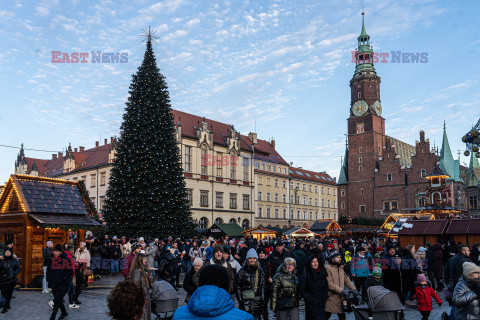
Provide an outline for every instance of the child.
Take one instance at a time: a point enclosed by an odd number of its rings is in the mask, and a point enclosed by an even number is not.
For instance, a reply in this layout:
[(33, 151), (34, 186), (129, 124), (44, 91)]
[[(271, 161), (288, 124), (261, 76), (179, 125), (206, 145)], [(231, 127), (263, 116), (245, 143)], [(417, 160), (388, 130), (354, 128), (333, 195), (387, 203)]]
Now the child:
[(417, 285), (416, 289), (415, 298), (417, 301), (417, 309), (422, 315), (422, 320), (428, 320), (430, 313), (432, 310), (432, 296), (434, 297), (440, 307), (442, 305), (442, 301), (436, 292), (429, 285), (426, 278), (422, 273), (417, 276)]
[(383, 286), (383, 284), (382, 271), (380, 267), (376, 266), (373, 269), (372, 273), (367, 279), (365, 282), (365, 291), (367, 291), (369, 287), (374, 286)]

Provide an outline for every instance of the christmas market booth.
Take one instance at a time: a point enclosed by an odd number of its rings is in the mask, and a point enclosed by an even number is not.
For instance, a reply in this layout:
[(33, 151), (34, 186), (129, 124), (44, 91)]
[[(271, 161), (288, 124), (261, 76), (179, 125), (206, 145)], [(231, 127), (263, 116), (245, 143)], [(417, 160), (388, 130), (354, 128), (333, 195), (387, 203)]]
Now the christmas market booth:
[(395, 227), (391, 230), (391, 235), (396, 234), (401, 245), (403, 247), (414, 244), (418, 250), (418, 248), (425, 245), (426, 241), (432, 244), (443, 241), (445, 238), (445, 232), (449, 223), (449, 219), (438, 219), (436, 220), (408, 220), (402, 224), (399, 228)]
[(446, 235), (448, 240), (453, 240), (457, 243), (467, 244), (467, 245), (471, 246), (477, 243), (480, 243), (480, 219), (468, 218), (470, 219), (452, 219), (446, 231)]
[(396, 214), (391, 214), (386, 218), (384, 222), (380, 228), (380, 234), (387, 237), (391, 237), (396, 238), (398, 233), (392, 231), (394, 227), (400, 228), (402, 224), (408, 220), (434, 220), (435, 218), (434, 214), (428, 213), (402, 214), (394, 213)]
[(325, 236), (340, 235), (342, 229), (338, 223), (335, 220), (331, 219), (320, 219), (322, 220), (317, 220), (310, 228), (309, 230), (313, 232), (316, 236), (325, 237)]
[(42, 250), (49, 239), (54, 245), (68, 243), (70, 231), (75, 231), (77, 235), (77, 243), (85, 240), (85, 230), (102, 225), (92, 218), (95, 214), (95, 209), (89, 200), (87, 192), (81, 183), (57, 179), (18, 175), (11, 175), (0, 196), (0, 243), (12, 238), (14, 242), (14, 253), (19, 259), (21, 271), (18, 277), (19, 284), (23, 286), (29, 284), (36, 275), (43, 275), (43, 261)]
[(287, 237), (288, 238), (307, 238), (316, 236), (316, 233), (315, 233), (310, 230), (306, 228), (293, 228), (283, 232), (283, 235)]
[(242, 234), (246, 237), (249, 236), (254, 239), (261, 240), (268, 238), (268, 239), (277, 238), (281, 236), (281, 233), (278, 228), (266, 227), (260, 227), (260, 226), (255, 228), (243, 231), (242, 230)]
[(216, 223), (211, 226), (205, 233), (205, 235), (211, 237), (215, 239), (222, 239), (225, 237), (243, 237), (242, 233), (243, 229), (237, 224), (233, 223), (226, 224)]

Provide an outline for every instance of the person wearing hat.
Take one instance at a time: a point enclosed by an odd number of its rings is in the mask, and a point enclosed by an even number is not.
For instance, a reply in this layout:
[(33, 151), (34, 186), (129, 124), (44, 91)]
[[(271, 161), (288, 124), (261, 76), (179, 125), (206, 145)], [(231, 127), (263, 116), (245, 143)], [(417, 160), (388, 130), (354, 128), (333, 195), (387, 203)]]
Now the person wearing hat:
[(13, 255), (13, 251), (7, 247), (4, 252), (3, 256), (0, 256), (0, 289), (1, 293), (5, 300), (5, 304), (1, 313), (6, 313), (9, 308), (10, 310), (10, 303), (15, 286), (17, 282), (17, 276), (20, 271), (20, 267), (17, 258)]
[(362, 246), (358, 248), (356, 253), (352, 259), (351, 264), (351, 274), (356, 287), (361, 291), (362, 297), (366, 300), (367, 297), (365, 287), (364, 285), (366, 280), (370, 274), (370, 270), (372, 263), (372, 258), (370, 254), (366, 251), (365, 247)]
[(417, 310), (422, 314), (422, 320), (428, 320), (430, 313), (433, 309), (432, 304), (432, 296), (436, 300), (439, 306), (442, 306), (442, 301), (438, 295), (428, 283), (426, 278), (424, 274), (417, 274), (417, 284), (415, 294), (414, 296), (417, 301)]
[(225, 268), (229, 274), (230, 284), (228, 291), (231, 294), (235, 293), (234, 292), (234, 273), (233, 269), (230, 264), (226, 261), (223, 255), (224, 253), (223, 247), (220, 245), (215, 245), (212, 249), (213, 255), (211, 259), (204, 264), (207, 265), (213, 265), (213, 264), (221, 266)]
[(185, 274), (185, 277), (183, 283), (183, 287), (184, 289), (187, 293), (185, 298), (185, 302), (188, 303), (191, 296), (198, 287), (199, 285), (199, 281), (200, 269), (201, 269), (203, 265), (203, 261), (202, 259), (198, 257), (194, 259), (192, 268)]
[(287, 257), (279, 268), (277, 273), (273, 279), (271, 308), (275, 313), (276, 319), (281, 320), (299, 320), (299, 283), (296, 274), (296, 270), (297, 264), (294, 258)]
[(295, 245), (295, 249), (293, 252), (294, 257), (297, 263), (297, 267), (296, 271), (297, 277), (298, 277), (300, 282), (302, 282), (305, 275), (305, 263), (307, 258), (304, 249), (304, 242), (300, 240)]
[(68, 315), (63, 300), (64, 296), (67, 292), (70, 281), (73, 275), (73, 266), (65, 253), (64, 253), (61, 245), (57, 244), (53, 249), (53, 255), (47, 269), (47, 282), (51, 285), (54, 300), (49, 302), (49, 305), (53, 308), (50, 320), (55, 320), (58, 309), (62, 310), (59, 319), (65, 319)]
[(7, 239), (4, 243), (0, 244), (0, 256), (3, 256), (6, 249), (10, 249), (10, 250), (13, 254), (13, 249), (14, 243), (13, 239)]
[(235, 285), (236, 297), (239, 303), (239, 308), (253, 315), (255, 320), (260, 320), (263, 312), (263, 308), (265, 293), (265, 281), (266, 283), (265, 275), (258, 262), (258, 254), (252, 247), (247, 253), (245, 263), (238, 273), (235, 280)]
[(372, 286), (384, 286), (382, 270), (379, 264), (375, 265), (372, 271), (372, 272), (366, 280), (364, 285), (365, 289), (365, 292), (368, 292), (368, 288)]
[(234, 276), (235, 275), (239, 272), (242, 267), (238, 261), (234, 258), (231, 252), (231, 247), (228, 245), (224, 245), (223, 248), (224, 251), (223, 256), (225, 259), (231, 266), (234, 272)]
[(267, 280), (271, 283), (273, 282), (273, 277), (277, 274), (279, 267), (283, 264), (285, 259), (288, 258), (295, 258), (292, 256), (294, 255), (289, 252), (285, 250), (285, 246), (283, 242), (281, 240), (277, 240), (276, 244), (275, 242), (275, 247), (271, 254), (270, 254), (268, 258), (269, 260), (269, 266), (270, 270), (268, 272), (268, 276)]
[(265, 280), (264, 297), (264, 302), (262, 314), (263, 320), (268, 320), (268, 302), (270, 301), (272, 285), (267, 279), (271, 276), (267, 273), (270, 271), (268, 255), (267, 254), (266, 248), (262, 247), (257, 248), (258, 261), (260, 266), (264, 273), (266, 281)]
[(340, 253), (334, 251), (327, 259), (325, 266), (327, 273), (328, 289), (328, 299), (325, 305), (326, 319), (329, 319), (332, 313), (337, 313), (339, 320), (345, 320), (346, 316), (342, 308), (344, 297), (348, 296), (349, 292), (345, 290), (345, 286), (352, 291), (354, 295), (358, 297), (360, 296), (355, 286), (345, 274), (343, 265)]
[(467, 319), (480, 319), (480, 267), (472, 262), (464, 262), (462, 265), (463, 272), (453, 292), (452, 302), (455, 307), (453, 320)]
[(200, 271), (199, 280), (199, 286), (191, 296), (188, 304), (177, 309), (173, 315), (172, 320), (198, 320), (205, 319), (228, 320), (254, 320), (253, 316), (242, 310), (235, 308), (235, 304), (228, 292), (230, 285), (230, 277), (227, 270), (220, 265), (212, 264), (204, 266)]

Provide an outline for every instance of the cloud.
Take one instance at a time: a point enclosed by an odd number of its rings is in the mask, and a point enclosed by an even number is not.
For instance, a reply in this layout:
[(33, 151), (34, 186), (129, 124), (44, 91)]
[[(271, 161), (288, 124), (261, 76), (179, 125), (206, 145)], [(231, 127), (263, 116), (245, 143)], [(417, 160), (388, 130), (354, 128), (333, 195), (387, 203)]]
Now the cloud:
[(140, 16), (141, 14), (156, 15), (163, 15), (167, 13), (170, 14), (176, 11), (185, 1), (183, 0), (166, 0), (162, 1), (159, 1), (149, 7), (148, 8), (139, 10)]
[(45, 16), (49, 15), (50, 12), (48, 8), (40, 6), (36, 6), (35, 11), (35, 13), (36, 15)]
[(189, 29), (190, 28), (199, 24), (200, 23), (200, 19), (198, 18), (194, 18), (190, 20), (186, 23), (186, 25)]

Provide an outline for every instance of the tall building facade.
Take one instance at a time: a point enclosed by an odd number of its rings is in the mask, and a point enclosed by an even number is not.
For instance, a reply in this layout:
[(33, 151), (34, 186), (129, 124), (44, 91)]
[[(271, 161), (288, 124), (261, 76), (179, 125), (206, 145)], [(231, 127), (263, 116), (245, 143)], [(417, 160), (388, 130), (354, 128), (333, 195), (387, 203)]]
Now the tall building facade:
[(381, 80), (376, 71), (373, 62), (373, 50), (370, 44), (370, 37), (366, 32), (364, 20), (364, 13), (362, 13), (362, 27), (355, 55), (356, 63), (353, 77), (350, 81), (351, 97), (349, 116), (347, 120), (347, 144), (341, 167), (338, 183), (338, 192), (339, 214), (348, 217), (360, 217), (377, 218), (394, 213), (408, 213), (424, 205), (426, 200), (425, 191), (427, 187), (427, 181), (425, 177), (439, 163), (450, 176), (449, 186), (455, 196), (450, 203), (457, 207), (462, 209), (464, 205), (463, 182), (460, 176), (461, 167), (459, 160), (454, 160), (449, 146), (445, 127), (442, 148), (439, 156), (437, 151), (431, 148), (429, 140), (425, 138), (425, 133), (420, 131), (419, 139), (414, 146), (385, 134), (385, 120), (382, 116), (383, 109), (380, 96)]

